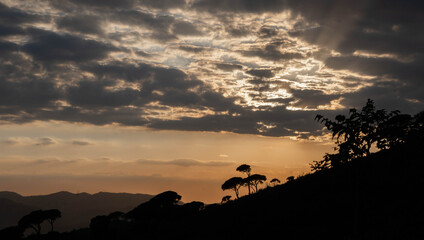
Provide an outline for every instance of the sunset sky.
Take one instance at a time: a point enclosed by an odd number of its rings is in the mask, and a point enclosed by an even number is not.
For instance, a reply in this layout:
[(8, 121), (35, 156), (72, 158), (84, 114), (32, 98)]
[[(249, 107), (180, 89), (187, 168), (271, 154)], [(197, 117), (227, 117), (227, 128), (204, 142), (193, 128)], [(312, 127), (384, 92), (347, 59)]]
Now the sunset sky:
[(243, 163), (251, 165), (253, 172), (282, 180), (309, 172), (309, 163), (321, 159), (325, 152), (331, 152), (334, 146), (322, 125), (313, 121), (316, 114), (332, 117), (338, 114), (347, 114), (349, 108), (363, 106), (368, 98), (374, 99), (377, 107), (412, 114), (424, 110), (424, 1), (367, 0), (270, 0), (266, 1), (236, 0), (0, 0), (0, 190), (14, 191), (24, 195), (45, 194), (62, 190), (94, 193), (100, 191), (156, 194), (171, 189), (183, 196), (182, 201), (219, 202), (223, 195), (231, 194), (220, 189), (222, 182), (233, 176), (241, 176), (234, 168)]

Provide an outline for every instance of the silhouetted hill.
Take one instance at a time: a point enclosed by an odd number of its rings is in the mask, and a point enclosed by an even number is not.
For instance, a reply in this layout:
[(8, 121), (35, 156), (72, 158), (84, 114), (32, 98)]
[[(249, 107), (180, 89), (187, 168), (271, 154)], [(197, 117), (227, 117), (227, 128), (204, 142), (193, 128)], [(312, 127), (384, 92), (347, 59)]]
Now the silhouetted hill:
[(0, 192), (0, 229), (17, 224), (17, 222), (22, 216), (27, 214), (32, 211), (40, 209), (60, 209), (62, 216), (57, 222), (55, 228), (59, 231), (67, 231), (89, 226), (90, 219), (98, 215), (105, 214), (115, 211), (128, 211), (141, 203), (149, 200), (153, 195), (141, 194), (117, 193), (112, 193), (100, 192), (95, 194), (81, 193), (75, 194), (63, 191), (47, 195), (31, 196), (22, 196), (13, 192)]
[(194, 229), (198, 229), (197, 233), (201, 235), (203, 231), (207, 231), (204, 226), (210, 226), (212, 230), (208, 236), (201, 236), (210, 239), (218, 238), (257, 239), (270, 238), (275, 234), (288, 239), (421, 239), (424, 235), (424, 198), (422, 193), (424, 185), (424, 152), (422, 148), (424, 144), (414, 144), (376, 153), (367, 158), (362, 158), (337, 168), (306, 175), (282, 185), (265, 189), (257, 193), (226, 204), (213, 206), (202, 212), (201, 221), (197, 220)]
[[(199, 201), (182, 205), (172, 204), (174, 197), (166, 202), (151, 201), (141, 204), (126, 214), (114, 214), (99, 216), (92, 220), (90, 229), (83, 229), (61, 235), (62, 239), (214, 239), (373, 239), (421, 239), (424, 235), (424, 198), (422, 194), (424, 183), (424, 152), (422, 148), (424, 144), (420, 142), (381, 151), (334, 168), (305, 175), (281, 185), (264, 189), (254, 194), (223, 204), (215, 204), (204, 206)], [(170, 196), (177, 196), (173, 192)]]
[[(181, 196), (174, 192), (168, 191), (158, 195), (143, 203), (138, 202), (135, 207), (119, 212), (121, 206), (92, 218), (81, 212), (75, 213), (75, 217), (86, 217), (86, 222), (90, 220), (90, 227), (60, 234), (54, 233), (37, 236), (30, 236), (26, 239), (84, 240), (159, 239), (270, 239), (278, 238), (285, 239), (377, 239), (392, 240), (424, 239), (424, 197), (422, 193), (424, 184), (424, 161), (423, 140), (401, 145), (363, 157), (336, 167), (301, 176), (284, 184), (263, 189), (258, 192), (224, 204), (213, 204), (205, 206), (200, 202), (177, 204)], [(118, 201), (123, 195), (101, 193), (92, 195), (61, 192), (52, 195), (64, 203), (95, 203), (108, 196)], [(32, 202), (41, 203), (40, 198), (48, 198), (49, 196), (33, 196)], [(60, 208), (65, 215), (66, 204)], [(49, 199), (46, 203), (53, 204), (53, 200)], [(16, 199), (20, 197), (12, 194)]]

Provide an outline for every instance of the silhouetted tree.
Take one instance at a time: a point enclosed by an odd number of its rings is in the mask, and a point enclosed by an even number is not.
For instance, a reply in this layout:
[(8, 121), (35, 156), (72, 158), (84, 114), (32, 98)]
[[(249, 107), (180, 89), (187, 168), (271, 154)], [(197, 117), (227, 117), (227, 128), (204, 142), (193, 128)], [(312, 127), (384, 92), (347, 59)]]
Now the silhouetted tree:
[(57, 219), (61, 217), (61, 212), (57, 209), (53, 209), (49, 210), (45, 210), (44, 213), (44, 219), (48, 221), (50, 223), (51, 227), (51, 232), (55, 231), (54, 230), (54, 223), (56, 220)]
[(255, 187), (255, 192), (259, 191), (258, 190), (258, 185), (263, 183), (263, 182), (267, 180), (267, 179), (265, 175), (258, 174), (254, 174), (248, 177), (247, 177), (245, 181), (249, 182), (251, 185)]
[(18, 226), (22, 228), (23, 229), (32, 228), (38, 236), (41, 232), (41, 224), (45, 219), (44, 211), (42, 210), (36, 210), (22, 217), (18, 222)]
[[(241, 173), (246, 173), (247, 177), (247, 178), (249, 177), (251, 173), (251, 169), (250, 165), (244, 164), (243, 164), (236, 168), (236, 171), (243, 172)], [(248, 192), (250, 196), (251, 193), (251, 184), (249, 180), (247, 179), (244, 180), (246, 181), (244, 181), (248, 188)]]
[(231, 197), (230, 195), (227, 195), (223, 197), (221, 201), (221, 204), (223, 204), (230, 201)]
[(159, 194), (152, 198), (149, 202), (154, 204), (162, 208), (171, 206), (176, 204), (181, 200), (181, 196), (176, 193), (177, 192), (171, 191), (166, 191), (164, 192)]
[(243, 178), (239, 177), (233, 177), (224, 182), (221, 187), (223, 191), (224, 190), (234, 190), (237, 200), (239, 197), (239, 189), (244, 183)]
[(336, 138), (336, 145), (335, 150), (338, 152), (334, 154), (326, 154), (323, 160), (314, 162), (311, 166), (312, 170), (315, 171), (333, 167), (360, 157), (367, 156), (370, 154), (370, 150), (373, 144), (377, 142), (377, 147), (381, 147), (389, 145), (396, 140), (391, 140), (387, 141), (389, 134), (393, 133), (393, 125), (390, 121), (399, 122), (396, 118), (403, 119), (398, 117), (399, 115), (399, 111), (393, 111), (388, 113), (383, 109), (377, 111), (372, 100), (368, 99), (366, 104), (361, 111), (357, 111), (355, 108), (349, 110), (349, 116), (339, 115), (335, 116), (335, 122), (318, 114), (314, 119), (324, 124), (326, 128), (332, 132), (333, 139)]
[(275, 185), (274, 186), (282, 182), (278, 179), (276, 178), (274, 178), (269, 182)]
[(37, 210), (30, 213), (24, 216), (19, 220), (18, 225), (19, 227), (23, 229), (32, 228), (38, 236), (41, 232), (41, 226), (42, 222), (47, 221), (50, 223), (51, 227), (51, 232), (53, 232), (54, 228), (54, 223), (57, 219), (61, 217), (61, 212), (57, 209), (52, 209), (48, 210)]

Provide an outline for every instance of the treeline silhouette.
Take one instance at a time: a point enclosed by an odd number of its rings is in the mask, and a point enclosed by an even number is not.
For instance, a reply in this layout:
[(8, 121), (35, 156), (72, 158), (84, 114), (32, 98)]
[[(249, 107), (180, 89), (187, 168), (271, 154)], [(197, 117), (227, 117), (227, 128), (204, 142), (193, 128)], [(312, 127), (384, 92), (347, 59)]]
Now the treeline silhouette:
[[(172, 191), (162, 193), (126, 213), (117, 212), (92, 218), (90, 227), (69, 232), (40, 234), (36, 229), (28, 237), (11, 235), (11, 228), (2, 230), (0, 234), (0, 239), (50, 239), (77, 240), (153, 239), (297, 239), (424, 239), (424, 199), (422, 192), (424, 181), (424, 112), (412, 116), (401, 114), (397, 111), (388, 113), (384, 110), (376, 110), (372, 101), (368, 100), (366, 106), (359, 111), (355, 109), (350, 110), (349, 116), (337, 116), (334, 121), (319, 115), (316, 119), (330, 130), (336, 142), (335, 153), (325, 155), (323, 160), (312, 163), (312, 172), (298, 177), (290, 176), (284, 184), (279, 184), (280, 180), (270, 180), (274, 184), (259, 190), (253, 181), (247, 180), (251, 175), (251, 166), (244, 164), (235, 169), (247, 177), (224, 181), (221, 189), (235, 191), (236, 200), (230, 200), (231, 196), (225, 196), (221, 203), (206, 205), (201, 202), (181, 203), (181, 196)], [(238, 189), (243, 186), (247, 187), (250, 194), (238, 197)]]

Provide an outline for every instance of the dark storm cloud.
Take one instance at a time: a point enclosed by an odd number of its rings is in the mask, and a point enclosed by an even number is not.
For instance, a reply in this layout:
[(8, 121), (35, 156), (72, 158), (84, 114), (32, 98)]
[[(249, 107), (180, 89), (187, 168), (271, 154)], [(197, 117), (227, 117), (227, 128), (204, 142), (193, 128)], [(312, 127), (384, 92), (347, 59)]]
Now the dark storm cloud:
[(265, 26), (264, 26), (260, 28), (258, 32), (259, 37), (264, 38), (270, 38), (274, 37), (278, 35), (278, 31), (277, 29)]
[(33, 77), (29, 79), (23, 79), (19, 81), (14, 81), (14, 79), (9, 79), (4, 75), (0, 77), (0, 106), (2, 106), (2, 111), (5, 111), (6, 109), (10, 109), (18, 112), (22, 110), (32, 111), (32, 109), (36, 108), (49, 106), (52, 102), (60, 98), (60, 90), (56, 87), (55, 83), (49, 80), (36, 78)]
[(101, 34), (103, 33), (102, 24), (100, 17), (92, 15), (67, 15), (67, 16), (60, 18), (59, 17), (56, 21), (56, 25), (57, 25), (59, 29), (65, 29), (72, 32), (75, 32), (91, 34)]
[[(319, 4), (323, 1), (310, 1), (308, 5), (300, 3), (293, 5), (292, 9), (300, 14), (310, 21), (319, 23), (320, 27), (297, 32), (295, 35), (302, 37), (309, 42), (319, 44), (322, 46), (331, 46), (344, 53), (350, 53), (356, 50), (363, 50), (376, 53), (394, 53), (398, 55), (408, 55), (423, 51), (422, 43), (424, 39), (424, 33), (421, 27), (419, 27), (424, 20), (422, 13), (424, 9), (424, 2), (411, 0), (413, 1), (404, 2), (392, 0), (377, 0), (375, 1), (329, 1), (328, 5)], [(335, 43), (332, 39), (339, 39), (339, 41)]]
[(347, 69), (364, 74), (371, 75), (382, 76), (386, 75), (406, 81), (420, 81), (424, 75), (423, 62), (400, 62), (396, 60), (388, 58), (363, 57), (357, 56), (341, 56), (339, 57), (331, 57), (326, 60), (326, 65), (331, 68), (340, 70), (341, 69)]
[(111, 51), (119, 51), (119, 49), (108, 44), (92, 40), (85, 39), (68, 34), (59, 34), (52, 32), (33, 28), (28, 30), (31, 37), (31, 41), (25, 44), (22, 48), (23, 51), (31, 55), (36, 60), (48, 63), (71, 62), (83, 62), (93, 60), (98, 60), (106, 58)]
[(422, 94), (423, 90), (422, 88), (416, 89), (406, 89), (402, 87), (402, 83), (394, 82), (381, 82), (383, 83), (378, 83), (373, 86), (363, 88), (356, 92), (344, 94), (341, 103), (349, 108), (355, 107), (356, 108), (360, 108), (365, 105), (366, 99), (370, 99), (374, 100), (376, 107), (380, 109), (382, 108), (390, 111), (395, 110), (399, 110), (403, 113), (412, 114), (416, 114), (424, 109), (424, 104), (411, 102), (411, 100), (414, 100), (411, 95), (415, 95), (417, 99), (422, 100)]
[(25, 12), (16, 8), (12, 8), (0, 2), (0, 22), (4, 24), (13, 25), (18, 25), (24, 23), (31, 22), (35, 22), (39, 21), (46, 20), (46, 17), (40, 16)]
[(198, 53), (208, 51), (210, 51), (210, 49), (208, 48), (201, 47), (189, 45), (182, 45), (184, 46), (179, 46), (178, 49), (188, 52), (194, 53)]
[[(383, 58), (372, 58), (353, 56), (345, 56), (343, 57), (336, 57), (328, 58), (326, 62), (327, 66), (336, 69), (346, 69), (363, 74), (376, 76), (378, 81), (388, 81), (383, 89), (380, 83), (376, 83), (376, 86), (372, 88), (366, 88), (368, 93), (365, 97), (369, 98), (378, 99), (382, 95), (381, 97), (388, 96), (385, 91), (395, 90), (397, 94), (391, 99), (399, 99), (392, 102), (396, 106), (398, 101), (403, 98), (404, 105), (419, 105), (413, 108), (424, 107), (424, 97), (422, 93), (424, 92), (424, 84), (421, 82), (424, 75), (424, 69), (422, 68), (424, 61), (419, 60), (412, 62), (400, 62), (393, 59)], [(421, 103), (405, 102), (405, 99), (413, 99), (421, 101)], [(358, 98), (365, 93), (361, 91), (356, 93)], [(384, 93), (380, 91), (384, 89)], [(373, 89), (376, 92), (372, 92)], [(407, 107), (412, 108), (412, 106)]]
[(165, 10), (173, 8), (183, 8), (186, 4), (186, 0), (118, 0), (120, 1), (112, 0), (101, 0), (103, 1), (95, 0), (49, 0), (52, 5), (59, 9), (67, 10), (71, 9), (75, 9), (76, 6), (84, 6), (89, 8), (100, 9), (121, 9), (126, 8), (128, 9), (137, 7), (142, 6), (157, 9), (161, 9)]
[(297, 101), (293, 106), (305, 108), (303, 107), (315, 108), (321, 105), (325, 105), (330, 103), (333, 100), (340, 98), (340, 94), (330, 95), (326, 94), (319, 90), (305, 89), (290, 89), (289, 91)]
[(173, 23), (172, 28), (172, 32), (177, 35), (185, 35), (189, 36), (202, 35), (202, 32), (198, 30), (196, 26), (189, 22), (180, 20)]
[[(136, 10), (119, 10), (113, 14), (113, 19), (122, 23), (127, 24), (134, 26), (140, 26), (148, 29), (152, 31), (151, 38), (161, 41), (167, 41), (177, 39), (176, 35), (171, 32), (171, 29), (176, 20), (174, 17), (165, 15), (155, 15), (148, 12), (144, 12)], [(176, 30), (181, 30), (180, 28)]]
[(241, 37), (246, 36), (252, 33), (251, 29), (249, 27), (245, 26), (227, 26), (226, 25), (225, 30), (230, 36), (235, 37)]
[(223, 63), (219, 63), (215, 65), (217, 66), (216, 67), (221, 70), (229, 72), (236, 70), (240, 70), (244, 67), (242, 65), (236, 64)]
[(270, 78), (275, 76), (275, 74), (271, 71), (273, 70), (267, 69), (252, 69), (245, 72), (248, 74), (256, 77), (263, 78)]
[(115, 107), (131, 105), (136, 101), (139, 95), (139, 91), (129, 88), (117, 90), (107, 90), (106, 87), (111, 87), (111, 85), (103, 81), (80, 81), (77, 86), (74, 86), (67, 88), (67, 100), (74, 106), (83, 106), (87, 107), (102, 106), (108, 106)]
[(165, 91), (171, 89), (182, 89), (186, 90), (203, 84), (203, 82), (187, 75), (186, 73), (178, 69), (161, 67), (151, 65), (142, 63), (143, 64), (133, 64), (122, 62), (112, 62), (109, 64), (104, 65), (94, 64), (85, 66), (81, 69), (91, 72), (99, 77), (107, 77), (115, 79), (120, 78), (132, 82), (138, 82), (143, 85), (142, 92), (145, 93), (150, 93), (154, 90), (161, 90)]
[[(140, 64), (136, 65), (127, 63), (116, 62), (106, 65), (87, 65), (83, 69), (96, 75), (100, 79), (108, 79), (111, 81), (118, 79), (123, 79), (130, 82), (139, 83), (142, 89), (138, 90), (128, 89), (113, 92), (105, 90), (106, 82), (97, 82), (99, 83), (88, 82), (75, 88), (70, 88), (75, 92), (72, 94), (74, 101), (80, 102), (77, 104), (84, 104), (84, 102), (91, 102), (100, 104), (105, 101), (112, 101), (107, 106), (120, 103), (124, 105), (132, 104), (141, 105), (156, 101), (164, 105), (169, 106), (188, 107), (202, 109), (206, 107), (219, 111), (229, 110), (234, 111), (239, 108), (234, 105), (235, 98), (227, 98), (209, 88), (201, 81), (188, 75), (179, 69), (158, 67), (146, 64)], [(82, 96), (87, 96), (87, 99), (83, 100)]]
[(1, 54), (5, 54), (17, 51), (18, 49), (19, 51), (19, 46), (16, 44), (11, 42), (5, 41), (0, 40), (0, 52)]
[(64, 121), (74, 123), (87, 123), (97, 125), (103, 125), (116, 123), (125, 126), (143, 126), (148, 122), (144, 116), (144, 111), (138, 108), (126, 107), (122, 107), (118, 108), (114, 107), (88, 108), (75, 107), (71, 106), (72, 107), (63, 107), (59, 108), (54, 111), (49, 111), (41, 109), (29, 116), (19, 116), (19, 118), (14, 121), (27, 122), (37, 120), (47, 121), (52, 120)]
[(283, 42), (273, 42), (266, 45), (262, 48), (252, 48), (248, 50), (243, 50), (239, 51), (245, 56), (254, 57), (258, 57), (266, 60), (275, 61), (279, 61), (304, 58), (304, 57), (301, 53), (297, 52), (284, 52), (282, 47), (284, 46)]
[[(297, 135), (294, 131), (304, 131), (311, 132), (319, 130), (322, 127), (313, 123), (313, 119), (317, 112), (315, 111), (290, 111), (282, 107), (274, 107), (258, 111), (250, 111), (246, 109), (237, 115), (209, 115), (198, 118), (185, 117), (178, 120), (158, 120), (152, 121), (148, 126), (155, 129), (167, 129), (193, 131), (208, 131), (219, 132), (224, 131), (245, 134), (252, 134), (268, 136), (292, 136)], [(320, 111), (320, 113), (328, 113), (328, 111)], [(266, 126), (272, 126), (267, 128)]]
[(248, 12), (252, 13), (263, 12), (278, 12), (283, 10), (286, 1), (276, 0), (261, 1), (253, 0), (234, 0), (230, 1), (224, 0), (195, 0), (191, 7), (201, 11), (206, 11), (215, 13), (224, 11), (229, 12)]
[[(317, 135), (322, 126), (312, 122), (316, 113), (331, 117), (337, 111), (289, 111), (285, 107), (315, 108), (340, 98), (344, 106), (362, 107), (368, 97), (375, 99), (377, 106), (414, 112), (422, 106), (424, 87), (422, 83), (424, 57), (423, 2), (413, 0), (406, 2), (390, 0), (357, 1), (315, 0), (272, 0), (268, 1), (238, 0), (231, 1), (221, 0), (120, 0), (49, 0), (50, 5), (60, 10), (61, 14), (39, 15), (0, 4), (0, 120), (12, 122), (28, 122), (38, 120), (55, 120), (103, 125), (112, 123), (131, 126), (147, 126), (151, 128), (196, 131), (230, 132), (271, 136), (294, 136), (299, 131)], [(170, 41), (174, 44), (163, 48), (170, 52), (176, 49), (207, 58), (210, 54), (201, 54), (214, 48), (200, 47), (189, 41), (178, 41), (186, 36), (199, 36), (214, 30), (226, 32), (220, 35), (220, 41), (227, 37), (237, 44), (238, 38), (250, 34), (259, 38), (249, 49), (244, 47), (254, 42), (243, 42), (236, 52), (246, 57), (256, 57), (276, 63), (286, 63), (290, 60), (311, 57), (325, 62), (324, 71), (345, 70), (375, 77), (358, 91), (329, 95), (317, 89), (292, 89), (290, 83), (270, 80), (279, 71), (274, 67), (263, 65), (254, 67), (254, 63), (240, 65), (240, 60), (232, 59), (225, 61), (206, 59), (208, 66), (227, 72), (218, 74), (229, 76), (233, 70), (243, 70), (247, 79), (246, 90), (251, 98), (259, 103), (278, 103), (284, 105), (277, 107), (263, 106), (251, 108), (243, 98), (227, 97), (225, 89), (216, 90), (194, 76), (192, 65), (187, 71), (161, 66), (161, 53), (157, 55), (144, 52), (147, 48), (134, 51), (156, 63), (142, 63), (128, 55), (129, 50), (114, 47), (109, 41), (119, 42), (120, 46), (132, 45), (130, 41), (144, 43), (144, 39), (153, 39), (162, 47)], [(287, 30), (255, 21), (244, 25), (235, 19), (233, 15), (257, 13), (280, 13), (285, 10), (291, 11), (292, 21), (298, 21), (286, 36)], [(184, 8), (188, 6), (191, 14), (215, 14), (221, 26), (206, 27), (207, 22), (190, 21), (182, 14), (166, 11), (172, 8)], [(336, 77), (330, 73), (319, 73), (318, 66), (308, 70), (288, 73), (282, 78), (300, 82), (302, 75), (313, 76), (319, 79)], [(169, 112), (175, 107), (198, 117), (184, 117), (173, 120), (160, 119), (160, 115), (151, 114), (155, 110)], [(59, 30), (67, 33), (36, 29), (33, 23), (53, 19)], [(313, 54), (299, 51), (299, 42), (315, 44), (319, 51)], [(123, 31), (105, 34), (103, 27), (111, 23), (126, 25)], [(265, 92), (274, 92), (283, 89), (293, 95), (288, 98), (271, 98)], [(361, 79), (346, 81), (338, 85), (356, 89), (366, 80)], [(108, 59), (112, 52), (121, 52), (118, 60)], [(311, 83), (307, 87), (322, 89), (324, 83)], [(368, 57), (362, 52), (366, 52), (383, 55)], [(172, 162), (176, 164), (198, 164), (193, 162)], [(332, 55), (332, 49), (341, 52), (338, 56)], [(13, 42), (9, 36), (23, 38)]]
[(292, 32), (293, 36), (298, 36), (312, 43), (330, 47), (343, 52), (352, 52), (356, 50), (366, 50), (371, 52), (380, 53), (412, 54), (423, 51), (424, 32), (421, 26), (424, 21), (424, 3), (419, 0), (404, 1), (388, 0), (376, 0), (372, 1), (362, 0), (357, 1), (319, 0), (314, 1), (306, 0), (278, 0), (264, 1), (242, 0), (229, 1), (223, 0), (198, 0), (193, 3), (192, 7), (198, 10), (217, 13), (222, 11), (227, 12), (255, 13), (291, 11), (293, 16), (301, 15), (308, 22), (318, 24), (318, 27), (296, 29)]
[(14, 35), (22, 35), (26, 32), (21, 27), (17, 26), (9, 26), (1, 24), (0, 25), (0, 37)]
[(181, 8), (184, 7), (186, 4), (186, 0), (140, 0), (137, 2), (141, 5), (158, 9)]

